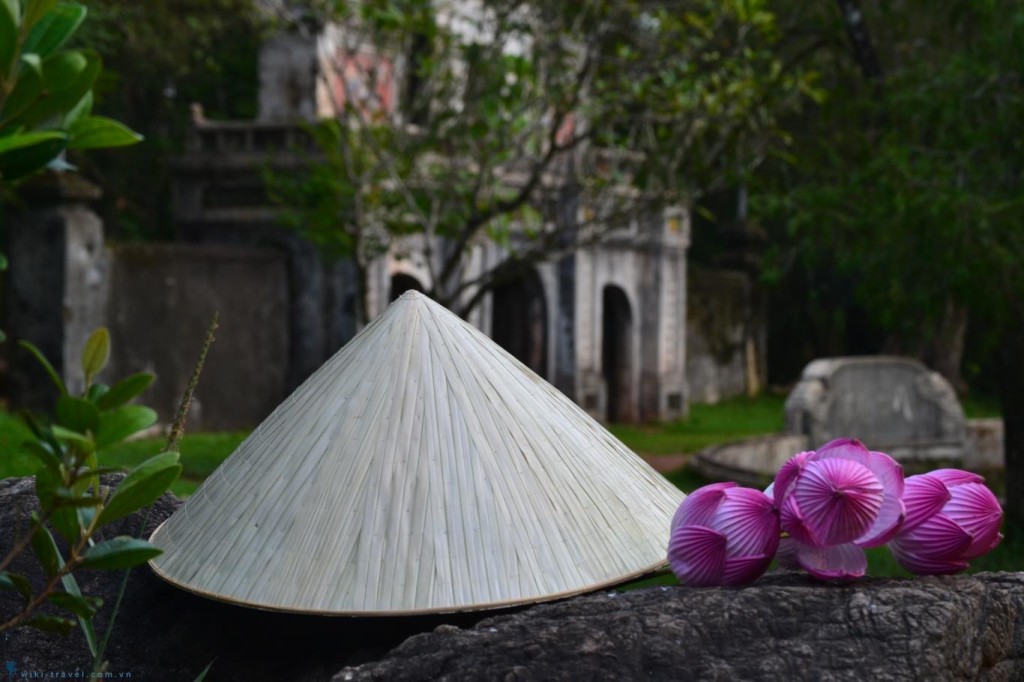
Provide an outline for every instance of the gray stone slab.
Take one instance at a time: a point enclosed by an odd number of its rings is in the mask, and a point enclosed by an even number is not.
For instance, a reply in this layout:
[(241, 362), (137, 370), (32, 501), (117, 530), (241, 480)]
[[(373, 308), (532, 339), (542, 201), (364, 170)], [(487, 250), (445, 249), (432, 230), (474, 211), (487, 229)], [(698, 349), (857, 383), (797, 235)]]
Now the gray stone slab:
[(786, 400), (786, 432), (808, 436), (810, 447), (815, 448), (835, 438), (846, 437), (858, 438), (870, 448), (884, 451), (899, 459), (961, 460), (964, 456), (966, 431), (963, 411), (950, 384), (942, 377), (911, 358), (887, 356), (816, 359), (806, 367), (799, 382)]
[(689, 464), (703, 475), (711, 479), (736, 481), (740, 484), (763, 488), (771, 481), (784, 463), (794, 455), (808, 449), (808, 437), (801, 434), (774, 434), (767, 436), (762, 436), (710, 447), (703, 450), (694, 455)]

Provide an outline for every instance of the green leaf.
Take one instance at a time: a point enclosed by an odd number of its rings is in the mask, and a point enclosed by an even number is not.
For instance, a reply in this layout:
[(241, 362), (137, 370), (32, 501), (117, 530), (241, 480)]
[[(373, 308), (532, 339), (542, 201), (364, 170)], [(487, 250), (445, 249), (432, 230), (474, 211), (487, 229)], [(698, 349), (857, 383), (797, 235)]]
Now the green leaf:
[(42, 509), (50, 509), (54, 508), (57, 498), (57, 489), (64, 485), (63, 475), (59, 472), (55, 474), (48, 468), (44, 468), (37, 471), (35, 477), (35, 486), (37, 495)]
[(79, 564), (81, 568), (102, 569), (110, 569), (127, 568), (142, 564), (151, 559), (161, 554), (161, 550), (146, 541), (128, 536), (119, 536), (98, 544), (91, 548), (88, 553)]
[(43, 95), (43, 78), (41, 62), (37, 54), (21, 55), (21, 66), (14, 88), (6, 99), (0, 113), (0, 119), (14, 119), (36, 102)]
[(65, 43), (77, 29), (87, 14), (86, 8), (81, 5), (69, 3), (61, 3), (55, 7), (53, 11), (45, 15), (35, 26), (30, 33), (23, 47), (23, 52), (34, 52), (45, 58), (54, 52)]
[(56, 479), (62, 478), (61, 467), (61, 459), (49, 444), (44, 441), (36, 440), (26, 440), (21, 443), (22, 450), (30, 454), (41, 463), (51, 474)]
[(204, 681), (212, 666), (215, 661), (211, 661), (200, 673), (195, 679), (194, 682), (204, 682)]
[(67, 135), (56, 131), (47, 133), (31, 133), (26, 135), (20, 134), (0, 139), (0, 147), (11, 141), (22, 141), (27, 137), (31, 137), (33, 141), (27, 144), (19, 144), (15, 146), (6, 145), (8, 149), (0, 149), (0, 180), (9, 182), (29, 176), (43, 169), (66, 148)]
[(135, 405), (126, 405), (102, 414), (100, 423), (96, 433), (96, 448), (101, 448), (120, 441), (150, 426), (156, 422), (157, 416), (154, 411), (146, 407)]
[(75, 106), (70, 109), (64, 119), (64, 128), (68, 129), (76, 123), (79, 119), (90, 116), (94, 100), (92, 91), (90, 89)]
[(15, 57), (18, 47), (18, 39), (19, 23), (17, 15), (18, 7), (15, 0), (0, 0), (0, 75), (0, 83), (10, 71), (10, 66)]
[(58, 503), (67, 507), (97, 507), (103, 503), (103, 499), (99, 497), (86, 495), (82, 492), (71, 490), (67, 488), (58, 488), (56, 492), (56, 496)]
[(41, 630), (66, 636), (74, 629), (76, 621), (47, 614), (37, 614), (25, 622), (25, 625)]
[(104, 467), (89, 467), (80, 469), (76, 474), (80, 477), (87, 477), (100, 476), (115, 473), (124, 473), (125, 469), (123, 467), (111, 466)]
[(80, 51), (66, 51), (52, 55), (44, 60), (42, 64), (44, 86), (48, 93), (63, 91), (74, 86), (88, 65), (87, 57)]
[(97, 507), (79, 507), (75, 509), (80, 527), (87, 529), (91, 526), (96, 514)]
[(96, 382), (90, 386), (86, 394), (86, 399), (93, 403), (98, 405), (98, 402), (101, 397), (109, 391), (110, 387), (100, 382)]
[[(53, 512), (51, 518), (51, 523), (60, 535), (70, 544), (75, 543), (79, 540), (81, 532), (81, 525), (78, 511), (79, 507), (72, 505), (60, 506)], [(60, 496), (58, 495), (55, 504), (61, 505)]]
[(47, 601), (61, 608), (67, 609), (80, 618), (89, 619), (92, 617), (103, 602), (100, 598), (65, 592), (55, 592), (48, 597)]
[(105, 117), (95, 116), (82, 117), (69, 128), (69, 149), (105, 148), (132, 145), (141, 141), (143, 137), (120, 122)]
[(24, 15), (22, 21), (23, 30), (31, 30), (35, 25), (39, 21), (48, 13), (53, 9), (56, 4), (57, 0), (28, 0), (25, 9)]
[(95, 431), (100, 421), (100, 413), (97, 406), (84, 398), (79, 398), (68, 395), (63, 395), (58, 400), (56, 410), (57, 419), (60, 425), (69, 429), (83, 434), (91, 431)]
[[(48, 528), (44, 525), (39, 524), (31, 539), (31, 545), (38, 561), (47, 578), (51, 578), (56, 575), (58, 571), (63, 564), (62, 559)], [(33, 513), (33, 520), (38, 520), (38, 516)]]
[(5, 571), (0, 574), (0, 588), (17, 591), (26, 601), (32, 600), (33, 592), (31, 585), (27, 579), (22, 575)]
[[(76, 108), (82, 99), (92, 88), (102, 68), (101, 60), (98, 54), (90, 50), (80, 50), (73, 53), (62, 53), (43, 63), (44, 87), (48, 94), (15, 118), (13, 123), (31, 127), (58, 115), (62, 120), (66, 114)], [(76, 57), (64, 58), (64, 54), (72, 54)], [(55, 87), (58, 82), (62, 87)]]
[(0, 271), (5, 271), (9, 268), (9, 263), (8, 259), (4, 253), (0, 253)]
[(106, 524), (130, 514), (137, 510), (150, 505), (165, 492), (181, 473), (182, 469), (177, 452), (168, 452), (153, 457), (143, 462), (129, 472), (125, 479), (115, 488), (99, 516), (99, 524)]
[[(67, 389), (59, 375), (40, 350), (35, 345), (28, 341), (22, 340), (19, 345), (29, 351), (42, 366), (57, 387), (62, 395), (68, 395)], [(4, 140), (0, 140), (1, 147)], [(1, 153), (3, 148), (0, 148)]]
[(58, 425), (53, 425), (49, 428), (58, 440), (73, 443), (87, 452), (93, 452), (97, 446), (93, 439), (86, 435)]
[(81, 363), (87, 386), (91, 384), (93, 379), (107, 364), (110, 354), (110, 338), (109, 331), (104, 327), (99, 327), (91, 334), (82, 351)]
[(66, 134), (55, 131), (48, 131), (46, 132), (34, 132), (12, 135), (5, 137), (0, 137), (0, 155), (33, 147), (41, 143), (56, 141), (61, 141), (66, 139)]
[[(97, 647), (95, 632), (91, 620), (91, 615), (88, 619), (79, 615), (78, 620), (84, 634), (91, 653), (94, 657), (96, 655)], [(81, 597), (82, 593), (73, 574), (69, 572), (63, 575), (61, 580), (66, 592), (75, 596)], [(102, 603), (102, 600), (98, 600), (97, 607)], [(65, 567), (62, 560), (59, 567)], [(86, 599), (94, 599), (91, 596)], [(55, 544), (54, 551), (57, 551)]]
[(147, 372), (141, 372), (129, 376), (116, 383), (110, 390), (98, 398), (96, 402), (99, 409), (106, 410), (121, 406), (145, 391), (155, 379), (154, 374)]

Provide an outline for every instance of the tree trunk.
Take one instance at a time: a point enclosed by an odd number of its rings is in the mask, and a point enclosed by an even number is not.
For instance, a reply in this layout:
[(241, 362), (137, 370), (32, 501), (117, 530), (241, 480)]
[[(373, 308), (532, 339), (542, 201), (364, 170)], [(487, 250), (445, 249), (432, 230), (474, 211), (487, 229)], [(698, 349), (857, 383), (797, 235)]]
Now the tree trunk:
[(869, 34), (863, 13), (857, 0), (837, 0), (851, 46), (854, 58), (860, 67), (863, 74), (868, 80), (880, 80), (882, 76), (882, 70)]
[(967, 385), (963, 378), (961, 369), (968, 323), (968, 309), (964, 305), (948, 301), (930, 346), (929, 354), (930, 365), (950, 382), (960, 395), (966, 392)]
[[(1000, 399), (1004, 423), (1005, 474), (1006, 478), (1005, 510), (1008, 524), (1024, 529), (1024, 379), (1024, 328), (1012, 324), (1003, 336), (999, 355)], [(1017, 310), (1010, 316), (1011, 320), (1020, 319), (1018, 314), (1024, 311)]]

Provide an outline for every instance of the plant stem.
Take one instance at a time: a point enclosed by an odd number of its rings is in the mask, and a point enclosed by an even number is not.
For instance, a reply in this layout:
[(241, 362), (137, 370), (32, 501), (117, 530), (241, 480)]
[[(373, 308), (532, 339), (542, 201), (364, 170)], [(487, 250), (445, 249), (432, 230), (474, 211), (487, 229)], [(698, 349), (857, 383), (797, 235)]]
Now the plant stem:
[[(216, 311), (207, 330), (200, 353), (179, 406), (175, 420), (169, 432), (167, 440), (162, 452), (168, 452), (174, 449), (183, 434), (189, 408), (210, 348), (214, 340), (219, 320), (219, 311)], [(128, 568), (124, 573), (112, 609), (110, 619), (93, 661), (93, 673), (101, 672), (104, 654), (124, 596), (132, 569)], [(137, 535), (140, 539), (145, 530), (152, 507), (146, 507)]]
[(0, 624), (0, 632), (10, 629), (18, 625), (28, 617), (53, 594), (63, 577), (74, 570), (81, 559), (80, 555), (92, 534), (84, 534), (79, 542), (72, 547), (68, 560), (49, 580), (43, 590), (30, 601), (21, 612)]
[(192, 374), (183, 396), (174, 422), (170, 430), (163, 452), (167, 452), (174, 449), (184, 432), (186, 420), (193, 396), (203, 369), (208, 351), (215, 339), (215, 333), (218, 327), (219, 317), (219, 311), (215, 311), (207, 331), (203, 344)]

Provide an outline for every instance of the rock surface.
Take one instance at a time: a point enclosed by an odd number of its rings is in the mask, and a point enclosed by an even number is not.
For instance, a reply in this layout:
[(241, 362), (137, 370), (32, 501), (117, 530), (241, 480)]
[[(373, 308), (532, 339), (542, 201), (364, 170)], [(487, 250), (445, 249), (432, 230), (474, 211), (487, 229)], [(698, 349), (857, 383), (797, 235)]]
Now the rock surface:
[[(647, 588), (620, 594), (604, 593), (497, 615), (477, 614), (398, 619), (343, 619), (269, 613), (214, 602), (171, 588), (145, 568), (134, 570), (106, 654), (111, 674), (130, 673), (133, 680), (191, 680), (213, 660), (209, 680), (366, 680), (535, 680), (704, 679), (837, 680), (913, 679), (926, 680), (1024, 680), (1024, 574), (1011, 573), (910, 580), (864, 580), (848, 586), (825, 586), (795, 574), (773, 574), (744, 589)], [(0, 634), (0, 664), (12, 663), (18, 673), (45, 672), (68, 675), (89, 669), (89, 654), (79, 631), (63, 638), (27, 629)], [(15, 528), (35, 507), (32, 479), (0, 480), (0, 556), (9, 549)], [(101, 634), (122, 573), (84, 570), (78, 574), (82, 590), (108, 600), (96, 621)], [(147, 523), (147, 535), (181, 503), (168, 494), (156, 504)], [(136, 534), (142, 520), (137, 514), (115, 525), (107, 535)], [(19, 604), (10, 592), (0, 591), (0, 616), (12, 614)], [(24, 557), (14, 567), (41, 581)]]
[(410, 639), (380, 661), (342, 670), (334, 679), (341, 681), (394, 680), (691, 680), (1024, 680), (1024, 574), (984, 574), (973, 577), (902, 580), (864, 580), (848, 586), (824, 586), (797, 574), (773, 574), (744, 589), (651, 588), (620, 594), (608, 593), (537, 607), (521, 613), (486, 619), (468, 631), (445, 627)]
[[(105, 656), (114, 677), (129, 672), (132, 680), (192, 680), (212, 661), (208, 680), (327, 680), (342, 667), (377, 659), (412, 634), (431, 630), (443, 621), (437, 618), (377, 620), (314, 617), (266, 612), (229, 605), (201, 598), (169, 586), (153, 574), (147, 566), (134, 569)], [(19, 674), (35, 672), (70, 673), (91, 670), (91, 658), (82, 634), (76, 629), (67, 638), (22, 628), (0, 634), (0, 679), (5, 680), (6, 662), (12, 662)], [(32, 478), (0, 480), (0, 557), (7, 555), (15, 531), (37, 507)], [(123, 571), (81, 571), (76, 574), (82, 591), (106, 600), (96, 618), (97, 634), (102, 637)], [(147, 522), (145, 538), (182, 503), (173, 496), (167, 494), (155, 504)], [(142, 519), (138, 513), (112, 525), (102, 536), (137, 535)], [(20, 610), (20, 601), (12, 592), (0, 590), (0, 615), (5, 619)], [(31, 557), (21, 556), (12, 569), (29, 576), (38, 587), (43, 581), (40, 570), (33, 570)], [(466, 627), (483, 617), (476, 615), (451, 621)]]

